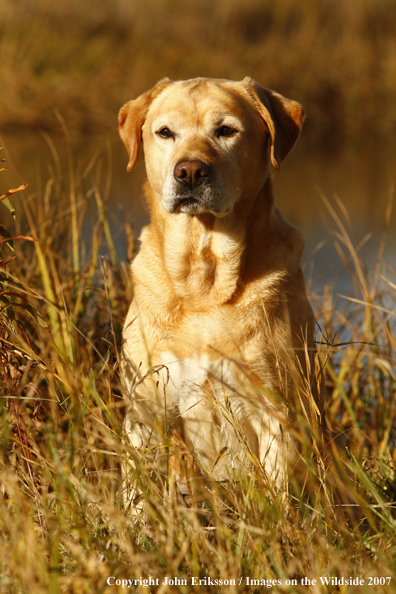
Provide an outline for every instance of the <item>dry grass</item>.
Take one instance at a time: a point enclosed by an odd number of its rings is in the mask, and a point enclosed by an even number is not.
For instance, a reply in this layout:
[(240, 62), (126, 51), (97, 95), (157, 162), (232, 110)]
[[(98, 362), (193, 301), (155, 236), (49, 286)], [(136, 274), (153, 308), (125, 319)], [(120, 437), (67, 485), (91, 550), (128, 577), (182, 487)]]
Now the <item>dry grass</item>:
[(149, 0), (133, 3), (123, 0), (56, 3), (51, 0), (39, 0), (33, 3), (28, 0), (3, 0), (0, 6), (0, 85), (3, 90), (0, 97), (0, 125), (59, 128), (52, 109), (59, 110), (68, 123), (82, 130), (114, 129), (114, 116), (123, 102), (144, 91), (165, 75), (175, 79), (201, 75), (239, 79), (250, 74), (262, 83), (302, 102), (309, 116), (305, 131), (327, 146), (330, 137), (341, 132), (387, 134), (396, 128), (396, 6), (393, 0), (306, 0), (303, 4), (290, 0), (250, 0), (220, 1), (203, 0), (187, 3), (181, 0)]
[[(0, 480), (3, 491), (0, 503), (0, 593), (123, 592), (122, 586), (107, 585), (107, 578), (164, 580), (165, 576), (188, 580), (188, 585), (155, 587), (156, 592), (225, 592), (224, 585), (191, 587), (191, 577), (236, 580), (226, 592), (260, 592), (264, 587), (246, 586), (246, 578), (272, 581), (273, 592), (308, 592), (300, 579), (330, 576), (365, 578), (365, 585), (347, 587), (349, 592), (389, 592), (395, 590), (395, 508), (396, 504), (395, 447), (395, 274), (385, 269), (380, 246), (377, 266), (371, 271), (361, 255), (342, 205), (328, 205), (336, 227), (335, 238), (343, 264), (349, 268), (357, 291), (345, 301), (335, 297), (331, 286), (324, 287), (324, 295), (311, 294), (321, 329), (318, 333), (320, 360), (325, 369), (326, 416), (333, 433), (327, 432), (325, 448), (321, 434), (308, 427), (301, 411), (296, 411), (295, 435), (302, 445), (302, 462), (292, 479), (288, 507), (269, 497), (269, 489), (257, 468), (225, 485), (200, 481), (188, 508), (172, 490), (163, 498), (172, 476), (163, 485), (144, 452), (137, 460), (137, 474), (147, 502), (144, 523), (122, 508), (119, 467), (121, 456), (130, 453), (122, 433), (123, 405), (118, 375), (117, 355), (120, 344), (120, 330), (131, 295), (125, 264), (118, 261), (106, 218), (105, 189), (92, 183), (94, 162), (79, 176), (70, 164), (66, 183), (57, 177), (48, 179), (40, 199), (32, 202), (27, 194), (23, 204), (35, 243), (14, 242), (17, 258), (1, 270), (0, 350), (2, 370)], [(163, 444), (168, 455), (187, 456), (181, 444)], [(392, 578), (390, 585), (368, 586), (368, 578)], [(80, 230), (89, 220), (92, 232), (90, 241)], [(313, 592), (336, 591), (319, 584)], [(296, 580), (296, 585), (285, 587), (286, 579)], [(136, 591), (149, 591), (141, 585), (133, 586)], [(4, 242), (2, 257), (8, 259)]]
[[(350, 270), (355, 292), (341, 299), (331, 284), (310, 297), (317, 313), (319, 356), (326, 373), (322, 394), (331, 431), (317, 432), (308, 427), (301, 411), (296, 410), (295, 436), (302, 446), (302, 462), (292, 477), (288, 508), (270, 496), (259, 469), (250, 470), (227, 485), (198, 481), (195, 494), (187, 508), (172, 491), (164, 498), (173, 477), (158, 477), (146, 452), (137, 458), (138, 475), (147, 503), (144, 523), (122, 509), (119, 460), (130, 452), (122, 433), (123, 404), (117, 364), (121, 327), (132, 295), (125, 264), (118, 259), (106, 215), (109, 182), (91, 161), (81, 173), (75, 170), (70, 150), (68, 171), (62, 171), (60, 162), (35, 201), (27, 192), (17, 218), (27, 217), (28, 232), (39, 241), (14, 240), (15, 260), (6, 241), (0, 243), (0, 485), (0, 594), (89, 593), (125, 591), (121, 586), (108, 586), (108, 578), (137, 580), (175, 578), (188, 580), (188, 585), (154, 587), (156, 592), (259, 592), (270, 587), (246, 585), (246, 578), (272, 581), (273, 592), (308, 592), (300, 579), (330, 576), (363, 578), (366, 584), (347, 588), (348, 593), (396, 591), (395, 516), (396, 496), (395, 409), (396, 405), (395, 272), (384, 262), (382, 242), (374, 269), (365, 262), (342, 204), (329, 205), (341, 266)], [(388, 133), (396, 128), (396, 6), (391, 0), (325, 1), (308, 0), (301, 6), (291, 0), (236, 2), (200, 0), (187, 6), (180, 0), (148, 0), (144, 3), (108, 2), (4, 1), (0, 6), (0, 125), (57, 128), (62, 118), (53, 114), (54, 107), (77, 129), (113, 129), (118, 106), (162, 77), (183, 78), (199, 75), (240, 78), (248, 74), (304, 104), (309, 115), (307, 133), (327, 143), (331, 131)], [(191, 577), (236, 580), (236, 586), (191, 586)], [(181, 444), (165, 443), (166, 454), (188, 457)], [(125, 228), (129, 255), (136, 251), (129, 228)], [(392, 578), (383, 585), (368, 585), (368, 578)], [(312, 592), (335, 591), (335, 587), (316, 585)], [(151, 591), (139, 583), (132, 587), (138, 592)], [(286, 588), (286, 579), (296, 580), (297, 584)], [(0, 201), (0, 223), (6, 209)]]

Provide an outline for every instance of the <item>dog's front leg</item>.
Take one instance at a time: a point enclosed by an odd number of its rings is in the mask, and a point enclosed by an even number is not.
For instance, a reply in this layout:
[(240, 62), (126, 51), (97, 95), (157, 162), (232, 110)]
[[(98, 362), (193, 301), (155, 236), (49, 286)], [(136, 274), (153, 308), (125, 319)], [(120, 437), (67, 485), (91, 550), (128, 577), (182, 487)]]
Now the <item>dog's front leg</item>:
[(287, 489), (287, 468), (294, 449), (289, 436), (287, 418), (283, 423), (282, 414), (278, 411), (273, 410), (262, 410), (260, 415), (253, 415), (250, 419), (250, 424), (257, 438), (257, 456), (265, 475), (269, 488), (274, 488), (278, 493), (282, 491), (286, 493)]
[(144, 502), (141, 489), (139, 486), (139, 467), (141, 464), (140, 457), (145, 441), (147, 431), (143, 425), (134, 421), (135, 411), (130, 406), (124, 421), (124, 433), (127, 443), (126, 453), (122, 458), (121, 464), (122, 486), (122, 491), (124, 506), (130, 508), (133, 515), (137, 515), (144, 509)]
[[(169, 447), (173, 431), (177, 431), (182, 437), (182, 430), (178, 407), (173, 392), (169, 386), (169, 371), (166, 365), (159, 365), (152, 368), (130, 389), (127, 403), (127, 412), (124, 423), (124, 433), (127, 444), (126, 452), (122, 462), (122, 479), (124, 504), (130, 507), (135, 515), (141, 512), (144, 508), (143, 492), (149, 489), (150, 482), (149, 478), (153, 472), (158, 475), (165, 476), (171, 474)], [(169, 490), (169, 475), (166, 489)]]

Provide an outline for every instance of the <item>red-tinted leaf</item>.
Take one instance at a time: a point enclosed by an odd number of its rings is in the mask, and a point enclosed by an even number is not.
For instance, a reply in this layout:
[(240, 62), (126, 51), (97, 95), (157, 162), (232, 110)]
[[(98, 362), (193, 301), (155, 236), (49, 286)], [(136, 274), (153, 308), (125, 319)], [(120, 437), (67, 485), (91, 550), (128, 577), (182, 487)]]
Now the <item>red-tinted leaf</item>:
[(24, 184), (15, 189), (11, 189), (5, 194), (0, 196), (0, 201), (4, 200), (4, 199), (13, 194), (26, 189), (27, 185), (28, 184)]
[(20, 294), (15, 292), (11, 292), (7, 291), (5, 294), (8, 296), (14, 296), (20, 298), (28, 303), (30, 303), (30, 302), (27, 298)]
[(6, 266), (6, 265), (10, 263), (14, 260), (15, 260), (16, 256), (13, 256), (12, 258), (5, 262), (4, 263), (0, 263), (0, 268), (2, 268)]
[(1, 239), (0, 238), (0, 243), (8, 242), (17, 239), (24, 239), (29, 241), (36, 242), (37, 240), (31, 236), (19, 235), (20, 236), (9, 237)]

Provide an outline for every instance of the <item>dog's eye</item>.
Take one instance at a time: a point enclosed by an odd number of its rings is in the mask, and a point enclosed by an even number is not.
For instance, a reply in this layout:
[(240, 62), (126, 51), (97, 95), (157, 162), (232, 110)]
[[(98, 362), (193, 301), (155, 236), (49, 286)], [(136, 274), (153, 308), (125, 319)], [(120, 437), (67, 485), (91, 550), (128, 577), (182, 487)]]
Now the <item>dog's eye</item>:
[(237, 131), (228, 126), (224, 125), (225, 126), (221, 126), (217, 131), (217, 136), (220, 137), (230, 137), (234, 135)]
[(173, 134), (168, 127), (164, 127), (162, 128), (155, 133), (163, 138), (168, 138), (173, 137)]

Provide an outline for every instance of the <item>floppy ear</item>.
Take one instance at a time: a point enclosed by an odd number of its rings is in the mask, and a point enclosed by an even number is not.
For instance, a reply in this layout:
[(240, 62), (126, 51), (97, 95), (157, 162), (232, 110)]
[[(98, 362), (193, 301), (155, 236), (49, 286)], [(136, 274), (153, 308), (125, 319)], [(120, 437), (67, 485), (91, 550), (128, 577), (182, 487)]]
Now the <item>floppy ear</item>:
[(119, 130), (121, 138), (127, 149), (129, 156), (129, 162), (127, 167), (127, 171), (131, 171), (137, 162), (142, 137), (141, 130), (143, 125), (150, 105), (153, 99), (161, 93), (163, 89), (171, 83), (170, 79), (166, 78), (157, 83), (154, 88), (141, 95), (137, 99), (127, 102), (121, 109), (119, 113)]
[(271, 144), (271, 148), (270, 153), (272, 165), (279, 170), (282, 162), (292, 149), (300, 133), (305, 116), (303, 108), (298, 102), (290, 100), (275, 92), (260, 86), (253, 78), (247, 77), (242, 81), (245, 85), (245, 88), (250, 97), (254, 102), (261, 116), (264, 120), (270, 132)]

